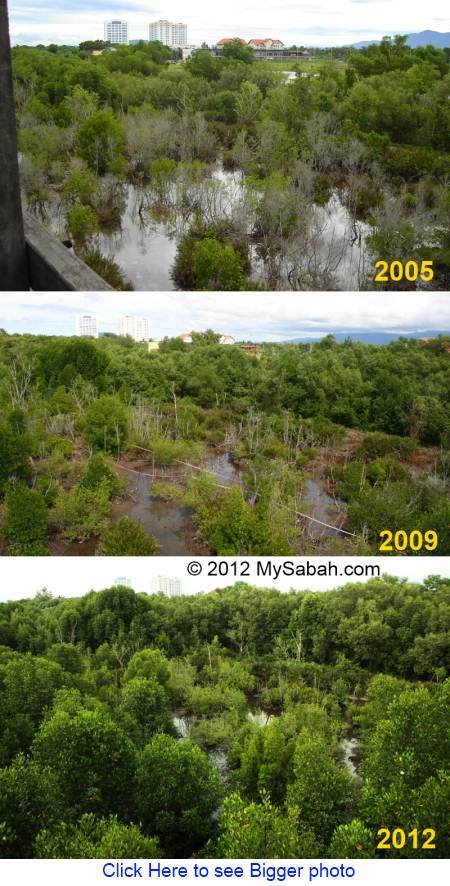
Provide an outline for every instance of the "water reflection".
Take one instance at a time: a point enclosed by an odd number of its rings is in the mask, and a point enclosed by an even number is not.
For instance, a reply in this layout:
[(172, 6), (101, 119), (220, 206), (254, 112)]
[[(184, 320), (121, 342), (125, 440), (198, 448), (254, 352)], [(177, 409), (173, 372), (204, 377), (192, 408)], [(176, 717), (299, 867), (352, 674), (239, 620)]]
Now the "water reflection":
[(308, 502), (310, 516), (321, 522), (317, 523), (311, 521), (307, 521), (308, 525), (306, 530), (309, 537), (313, 539), (319, 539), (323, 537), (342, 538), (342, 534), (337, 530), (321, 524), (326, 523), (333, 525), (342, 523), (342, 516), (339, 511), (338, 503), (327, 494), (316, 480), (312, 479), (307, 479), (303, 485), (301, 494), (304, 501)]
[[(365, 240), (370, 226), (355, 221), (341, 201), (338, 192), (333, 193), (325, 206), (309, 205), (307, 231), (285, 244), (277, 259), (265, 254), (261, 244), (252, 236), (255, 220), (254, 209), (247, 198), (243, 176), (240, 171), (226, 169), (219, 163), (190, 174), (187, 169), (180, 169), (174, 181), (167, 185), (162, 203), (156, 191), (128, 184), (120, 186), (125, 208), (119, 223), (105, 225), (95, 239), (102, 254), (115, 261), (137, 291), (174, 291), (176, 287), (171, 275), (177, 251), (177, 244), (197, 214), (205, 225), (213, 226), (221, 219), (236, 218), (250, 244), (250, 277), (267, 289), (288, 290), (298, 288), (298, 280), (306, 274), (328, 283), (324, 288), (358, 290), (365, 271)], [(66, 224), (62, 206), (52, 202), (45, 210), (46, 222), (59, 237), (64, 236)]]
[(147, 212), (142, 211), (142, 193), (133, 187), (128, 185), (126, 209), (122, 218), (120, 230), (99, 234), (99, 245), (102, 252), (120, 265), (127, 279), (131, 281), (136, 290), (170, 291), (175, 289), (170, 273), (178, 247), (168, 224), (151, 218)]
[(272, 716), (266, 711), (262, 709), (257, 709), (253, 710), (249, 710), (247, 713), (247, 718), (251, 723), (260, 727), (264, 727), (268, 725), (272, 718)]
[[(163, 556), (185, 556), (195, 551), (208, 554), (209, 550), (206, 546), (200, 546), (195, 539), (196, 530), (193, 520), (194, 510), (176, 501), (168, 501), (157, 496), (152, 496), (152, 481), (147, 464), (135, 466), (127, 484), (129, 497), (116, 507), (116, 518), (126, 515), (132, 520), (140, 523), (148, 534), (152, 535), (156, 540), (159, 548), (158, 553)], [(239, 469), (232, 463), (229, 452), (211, 452), (201, 461), (201, 468), (213, 475), (217, 483), (222, 486), (230, 486), (240, 482)], [(158, 479), (164, 479), (164, 470), (160, 469), (158, 473)], [(173, 469), (167, 468), (167, 479), (173, 475)], [(182, 475), (187, 472), (182, 469), (180, 473)]]
[(341, 758), (343, 766), (345, 767), (355, 782), (360, 782), (361, 780), (356, 767), (356, 762), (359, 756), (359, 743), (355, 737), (343, 738), (340, 743)]
[(173, 715), (172, 719), (175, 727), (181, 738), (188, 738), (190, 734), (190, 721), (188, 717), (184, 716)]

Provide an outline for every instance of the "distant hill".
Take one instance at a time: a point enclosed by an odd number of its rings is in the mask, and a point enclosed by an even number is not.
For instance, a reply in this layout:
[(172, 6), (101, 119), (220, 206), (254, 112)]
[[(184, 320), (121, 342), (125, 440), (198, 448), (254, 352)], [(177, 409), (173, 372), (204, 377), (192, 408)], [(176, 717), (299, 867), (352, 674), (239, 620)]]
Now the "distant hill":
[[(387, 332), (381, 331), (364, 333), (350, 330), (348, 331), (332, 333), (337, 342), (343, 342), (347, 338), (351, 338), (353, 342), (358, 342), (368, 344), (387, 344), (400, 338), (400, 337), (416, 339), (427, 338), (434, 338), (447, 333), (430, 330), (400, 333), (396, 332)], [(317, 338), (310, 335), (307, 335), (284, 342), (287, 344), (300, 343), (313, 343), (321, 340)], [(324, 333), (323, 337), (329, 333)]]
[[(430, 45), (442, 49), (448, 47), (450, 48), (450, 32), (441, 32), (430, 30), (424, 30), (424, 31), (408, 35), (407, 43), (412, 48)], [(352, 44), (351, 44), (354, 48), (359, 49), (366, 47), (374, 43), (377, 44), (382, 41), (377, 40), (373, 40), (371, 41), (362, 41)]]

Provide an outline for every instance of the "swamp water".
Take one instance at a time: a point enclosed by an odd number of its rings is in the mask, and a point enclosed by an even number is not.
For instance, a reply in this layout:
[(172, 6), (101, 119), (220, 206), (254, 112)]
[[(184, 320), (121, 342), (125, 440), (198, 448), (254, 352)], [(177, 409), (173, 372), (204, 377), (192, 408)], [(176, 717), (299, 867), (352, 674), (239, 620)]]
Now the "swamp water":
[(361, 780), (357, 770), (357, 764), (360, 755), (359, 748), (359, 741), (353, 736), (351, 737), (343, 738), (340, 743), (341, 762), (356, 783), (361, 783)]
[[(183, 556), (192, 553), (195, 536), (195, 527), (193, 521), (194, 510), (176, 501), (168, 501), (151, 495), (151, 479), (148, 475), (151, 469), (147, 466), (131, 474), (128, 483), (128, 491), (132, 497), (120, 506), (121, 516), (125, 513), (130, 519), (141, 523), (147, 533), (153, 535), (159, 546), (159, 554), (163, 556)], [(229, 453), (215, 452), (207, 455), (198, 466), (213, 476), (217, 483), (223, 486), (230, 486), (240, 483), (240, 472), (231, 460)], [(207, 547), (203, 553), (208, 553)], [(172, 473), (168, 468), (168, 474)]]
[[(361, 780), (357, 770), (357, 763), (359, 759), (359, 741), (353, 736), (341, 738), (339, 745), (341, 765), (346, 769), (356, 784), (360, 784)], [(229, 768), (227, 754), (223, 748), (218, 747), (208, 749), (206, 753), (223, 780), (227, 782), (229, 778)], [(272, 714), (262, 708), (248, 708), (246, 716), (247, 720), (257, 726), (262, 728), (268, 725), (273, 718)], [(190, 717), (180, 712), (172, 715), (172, 720), (180, 739), (189, 737), (191, 724)]]
[[(127, 193), (127, 206), (122, 218), (120, 230), (110, 233), (102, 233), (99, 237), (100, 250), (108, 257), (117, 262), (136, 290), (161, 291), (172, 291), (177, 288), (171, 277), (171, 271), (177, 251), (177, 238), (170, 223), (153, 219), (147, 214), (139, 213), (138, 208), (141, 202), (141, 197), (133, 186), (129, 185)], [(335, 252), (342, 255), (335, 273), (340, 289), (355, 290), (359, 288), (358, 274), (362, 260), (364, 240), (363, 233), (369, 228), (358, 223), (361, 238), (352, 244), (352, 228), (349, 214), (337, 196), (333, 195), (326, 207), (316, 207), (317, 226), (323, 228), (322, 243), (318, 255), (324, 257)], [(239, 190), (236, 186), (236, 174), (222, 170), (215, 177), (221, 181), (232, 204)], [(265, 265), (253, 247), (251, 251), (251, 277), (267, 286)], [(289, 290), (287, 282), (284, 286), (280, 283), (277, 288)]]
[[(151, 465), (147, 463), (120, 472), (126, 477), (128, 497), (114, 505), (113, 518), (117, 521), (126, 516), (142, 525), (146, 533), (154, 537), (158, 545), (158, 554), (162, 556), (186, 556), (193, 553), (208, 555), (209, 548), (196, 540), (196, 528), (193, 520), (194, 510), (176, 501), (168, 501), (160, 497), (151, 495)], [(233, 462), (229, 452), (210, 451), (197, 467), (213, 476), (217, 483), (223, 487), (242, 484), (241, 469)], [(303, 487), (302, 498), (309, 506), (309, 515), (323, 522), (332, 524), (336, 520), (336, 504), (315, 479), (307, 479)], [(70, 542), (54, 552), (68, 556), (91, 556), (95, 554), (99, 539), (91, 538), (83, 542)], [(305, 521), (306, 525), (303, 531), (307, 532), (310, 538), (341, 537), (341, 533), (311, 521)], [(167, 480), (174, 479), (172, 468), (166, 468)], [(164, 471), (158, 470), (158, 480), (165, 480)]]
[[(184, 207), (181, 196), (181, 210), (168, 213), (166, 219), (158, 218), (151, 213), (149, 199), (150, 191), (125, 184), (125, 207), (120, 223), (113, 229), (104, 229), (98, 235), (98, 245), (103, 255), (117, 262), (125, 276), (137, 291), (172, 291), (176, 289), (171, 273), (177, 250), (177, 241), (181, 232), (188, 229), (192, 213)], [(369, 227), (359, 221), (353, 226), (350, 214), (334, 192), (326, 206), (314, 206), (312, 226), (319, 232), (315, 248), (316, 255), (312, 262), (313, 266), (323, 263), (332, 268), (339, 290), (358, 290), (360, 273), (364, 262), (365, 240)], [(225, 170), (221, 164), (216, 164), (208, 181), (217, 188), (208, 189), (203, 182), (198, 185), (192, 184), (192, 192), (185, 197), (208, 224), (217, 219), (229, 216), (234, 212), (246, 214), (248, 227), (253, 226), (247, 209), (242, 209), (243, 186), (241, 172)], [(255, 243), (250, 249), (251, 277), (267, 289), (272, 289), (268, 268), (258, 255)], [(57, 236), (64, 237), (64, 215), (53, 205), (46, 205), (45, 222)], [(287, 279), (289, 260), (275, 288), (287, 291), (291, 289)], [(175, 190), (176, 185), (169, 187), (169, 195)]]
[(330, 497), (316, 480), (312, 479), (307, 479), (302, 489), (302, 499), (308, 503), (309, 507), (309, 515), (322, 523), (318, 523), (311, 521), (307, 521), (306, 531), (309, 537), (316, 540), (323, 537), (338, 538), (342, 539), (343, 534), (337, 530), (320, 524), (325, 523), (332, 525), (337, 525), (341, 522), (338, 512), (338, 506), (334, 499)]

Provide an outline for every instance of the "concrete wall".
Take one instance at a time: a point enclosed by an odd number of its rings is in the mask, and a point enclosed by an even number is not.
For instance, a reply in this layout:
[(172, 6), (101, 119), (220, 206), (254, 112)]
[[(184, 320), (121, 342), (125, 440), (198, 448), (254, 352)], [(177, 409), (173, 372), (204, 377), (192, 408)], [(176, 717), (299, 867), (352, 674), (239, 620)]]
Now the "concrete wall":
[(6, 0), (0, 0), (0, 175), (0, 290), (25, 290), (29, 288), (27, 277), (27, 267), (20, 195), (15, 116), (11, 63), (7, 4)]
[(94, 291), (113, 290), (108, 284), (85, 264), (70, 250), (48, 232), (42, 225), (29, 215), (25, 214), (24, 222), (27, 251), (27, 274), (29, 282), (28, 288), (37, 291)]

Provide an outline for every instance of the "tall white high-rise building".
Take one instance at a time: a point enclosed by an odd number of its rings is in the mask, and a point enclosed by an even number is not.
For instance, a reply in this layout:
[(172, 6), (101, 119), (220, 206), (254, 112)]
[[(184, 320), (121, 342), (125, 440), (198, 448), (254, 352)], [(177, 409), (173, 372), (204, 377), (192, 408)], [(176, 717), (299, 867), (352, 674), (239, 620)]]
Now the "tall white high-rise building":
[(113, 20), (104, 23), (104, 40), (112, 44), (128, 44), (128, 24), (126, 21), (118, 20)]
[(152, 578), (151, 585), (152, 593), (162, 593), (169, 597), (181, 596), (182, 592), (182, 583), (180, 579), (166, 576), (156, 576)]
[(149, 24), (149, 41), (158, 41), (169, 47), (179, 48), (187, 45), (187, 25), (182, 23), (174, 23), (165, 20), (161, 20)]
[(129, 336), (136, 341), (148, 341), (150, 338), (150, 324), (148, 319), (144, 318), (139, 318), (131, 315), (127, 315), (120, 318), (118, 322), (118, 334), (122, 336)]
[(76, 318), (76, 336), (81, 337), (89, 337), (98, 338), (97, 319), (95, 316), (87, 315), (81, 315)]

